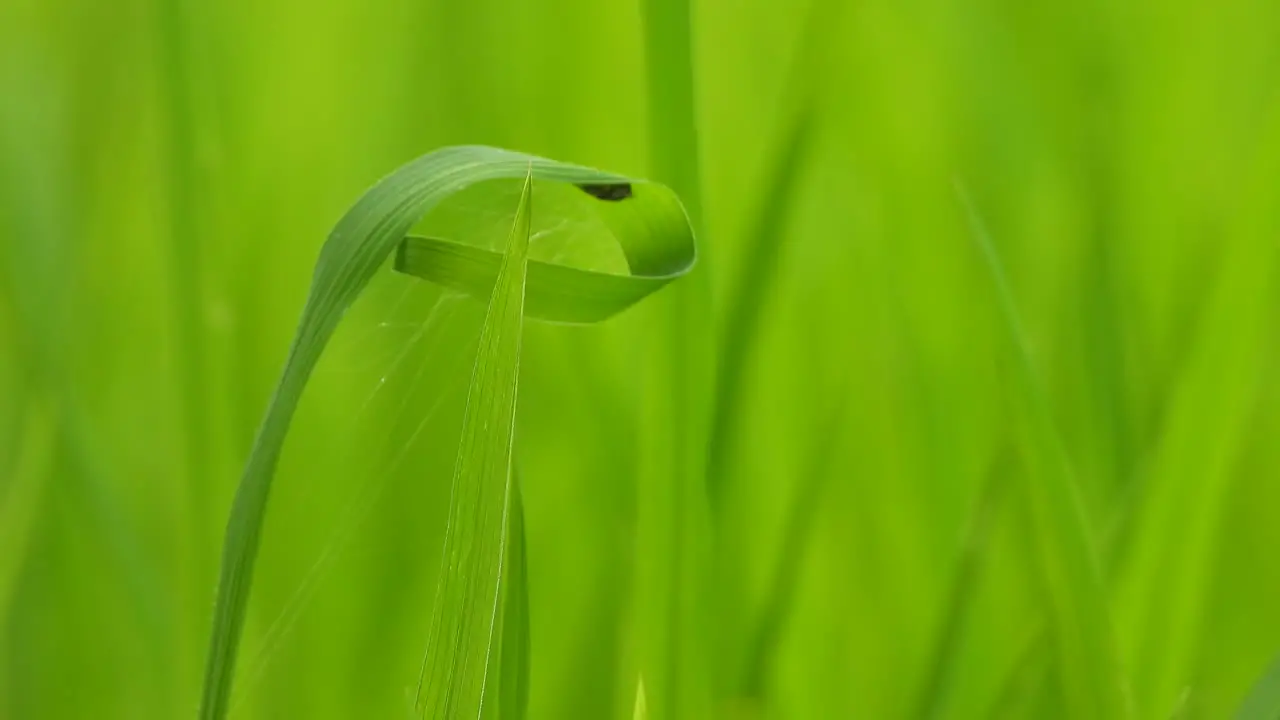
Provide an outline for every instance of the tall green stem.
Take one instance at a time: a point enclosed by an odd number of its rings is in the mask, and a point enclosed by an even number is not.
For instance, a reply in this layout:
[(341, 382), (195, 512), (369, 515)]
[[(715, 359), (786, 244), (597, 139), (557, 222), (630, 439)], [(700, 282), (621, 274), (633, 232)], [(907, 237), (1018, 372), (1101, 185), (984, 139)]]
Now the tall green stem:
[[(659, 537), (641, 537), (641, 542), (654, 541), (666, 552), (658, 553), (642, 583), (657, 608), (651, 611), (660, 638), (652, 643), (645, 667), (651, 717), (664, 719), (706, 717), (709, 710), (702, 651), (706, 629), (699, 586), (705, 579), (704, 564), (708, 555), (705, 476), (709, 397), (713, 371), (709, 273), (704, 252), (701, 265), (687, 279), (663, 294), (657, 316), (667, 337), (654, 360), (654, 392), (649, 392), (647, 452), (669, 447), (669, 453), (654, 459), (641, 480), (641, 524)], [(643, 4), (647, 68), (651, 173), (679, 193), (697, 232), (703, 230), (690, 7), (688, 0), (648, 0)]]

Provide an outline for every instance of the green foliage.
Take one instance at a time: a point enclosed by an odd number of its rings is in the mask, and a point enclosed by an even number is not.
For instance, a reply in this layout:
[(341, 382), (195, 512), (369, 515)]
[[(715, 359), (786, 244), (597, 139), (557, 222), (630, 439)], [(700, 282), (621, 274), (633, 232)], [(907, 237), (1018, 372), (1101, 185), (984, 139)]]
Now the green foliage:
[(1054, 637), (1070, 717), (1112, 718), (1129, 716), (1126, 682), (1118, 662), (1104, 590), (1101, 583), (1101, 570), (1084, 508), (1040, 381), (1032, 362), (1030, 347), (1002, 264), (987, 230), (968, 196), (961, 190), (971, 230), (992, 278), (1009, 343), (1016, 357), (1015, 384), (1020, 428), (1026, 428), (1023, 452), (1029, 471), (1024, 493)]
[[(309, 295), (284, 370), (254, 444), (228, 521), (201, 716), (217, 720), (226, 716), (237, 653), (272, 480), (285, 437), (305, 385), (338, 322), (414, 223), (448, 195), (485, 180), (518, 177), (523, 167), (528, 174), (510, 244), (494, 279), (475, 259), (455, 244), (453, 258), (472, 258), (474, 262), (441, 262), (441, 270), (433, 270), (428, 257), (401, 253), (399, 266), (453, 287), (478, 292), (491, 285), (494, 293), (483, 333), (471, 395), (480, 406), (468, 413), (455, 479), (450, 533), (446, 535), (445, 576), (436, 611), (426, 671), (426, 709), (431, 718), (478, 712), (485, 668), (493, 626), (473, 636), (484, 659), (477, 661), (477, 648), (456, 645), (459, 637), (473, 638), (469, 625), (496, 597), (498, 572), (485, 584), (482, 571), (504, 555), (501, 535), (485, 535), (484, 512), (506, 512), (506, 503), (486, 502), (484, 494), (469, 500), (465, 493), (493, 491), (494, 478), (508, 476), (511, 431), (499, 429), (514, 422), (515, 382), (524, 302), (530, 183), (535, 178), (580, 184), (631, 183), (630, 179), (493, 148), (459, 147), (435, 151), (398, 170), (375, 186), (339, 221), (319, 255)], [(618, 233), (636, 266), (663, 268), (668, 274), (644, 286), (649, 292), (693, 265), (692, 239), (677, 200), (654, 206), (641, 200), (635, 204), (653, 208), (635, 234)], [(454, 665), (472, 668), (458, 679), (460, 698), (452, 697)], [(637, 290), (616, 296), (615, 311), (634, 301)], [(583, 304), (599, 307), (601, 299), (579, 292)], [(551, 308), (566, 300), (547, 289)], [(479, 529), (462, 521), (479, 516)], [(627, 277), (607, 278), (625, 284)], [(603, 286), (599, 279), (588, 290)]]
[(501, 674), (490, 675), (490, 667), (501, 667), (503, 624), (507, 615), (503, 578), (510, 554), (513, 505), (512, 459), (530, 230), (532, 173), (525, 178), (510, 237), (495, 280), (482, 328), (467, 403), (446, 528), (442, 574), (418, 689), (418, 706), (425, 718), (483, 717), (488, 682), (501, 686), (507, 682)]
[(1236, 720), (1273, 720), (1280, 716), (1280, 661), (1275, 661), (1258, 680), (1240, 707), (1235, 716)]
[(530, 659), (531, 649), (527, 555), (523, 501), (520, 494), (519, 483), (517, 478), (512, 481), (512, 497), (506, 557), (503, 569), (503, 603), (501, 645), (496, 674), (499, 696), (497, 704), (502, 720), (523, 720), (527, 714), (530, 676)]
[[(463, 709), (494, 718), (1118, 718), (1270, 717), (1274, 703), (1280, 541), (1280, 385), (1276, 376), (1280, 105), (1274, 80), (1280, 5), (1252, 0), (1089, 3), (667, 0), (130, 2), (0, 1), (0, 718), (386, 718)], [(501, 273), (532, 161), (522, 314), (493, 301), (516, 275)], [(952, 189), (959, 176), (973, 198), (970, 218)]]

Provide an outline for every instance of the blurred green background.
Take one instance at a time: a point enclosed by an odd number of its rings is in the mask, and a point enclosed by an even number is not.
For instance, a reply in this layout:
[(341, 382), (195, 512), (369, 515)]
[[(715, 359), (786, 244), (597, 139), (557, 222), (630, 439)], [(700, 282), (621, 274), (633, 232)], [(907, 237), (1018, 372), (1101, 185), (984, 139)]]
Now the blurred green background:
[[(639, 307), (599, 327), (527, 326), (515, 454), (527, 503), (533, 648), (531, 718), (631, 718), (642, 675), (650, 718), (1078, 717), (1053, 604), (1025, 490), (1044, 480), (1028, 457), (1029, 421), (993, 279), (966, 224), (958, 184), (986, 220), (1007, 272), (1034, 366), (1077, 485), (1103, 582), (1071, 591), (1105, 603), (1134, 718), (1228, 718), (1280, 648), (1280, 415), (1276, 267), (1280, 230), (1280, 5), (1264, 0), (1026, 2), (1022, 0), (694, 0), (331, 0), (0, 0), (0, 719), (194, 717), (228, 505), (302, 308), (316, 253), (332, 225), (365, 188), (401, 163), (441, 145), (480, 142), (671, 182), (685, 199), (701, 239), (698, 271)], [(483, 307), (386, 269), (346, 318), (305, 395), (276, 478), (240, 661), (233, 718), (407, 718), (427, 631), (463, 402)], [(461, 199), (434, 223), (472, 227), (478, 243), (501, 237), (515, 205), (512, 187)], [(580, 217), (538, 217), (534, 229), (565, 252), (597, 253)]]

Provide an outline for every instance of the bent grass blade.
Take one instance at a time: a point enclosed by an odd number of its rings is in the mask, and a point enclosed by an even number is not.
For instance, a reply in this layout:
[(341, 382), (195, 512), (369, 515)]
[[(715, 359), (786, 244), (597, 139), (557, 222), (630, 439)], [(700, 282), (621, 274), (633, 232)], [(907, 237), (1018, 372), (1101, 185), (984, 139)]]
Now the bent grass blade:
[[(577, 323), (606, 319), (690, 270), (696, 257), (692, 228), (678, 198), (666, 186), (507, 150), (482, 146), (461, 146), (438, 149), (403, 166), (372, 187), (340, 220), (321, 249), (312, 280), (311, 288), (281, 376), (258, 431), (231, 508), (225, 537), (199, 716), (202, 720), (222, 720), (226, 717), (253, 574), (274, 473), (293, 416), (311, 374), (341, 318), (383, 264), (404, 240), (411, 227), (442, 200), (472, 185), (489, 180), (526, 178), (593, 186), (630, 186), (631, 194), (612, 193), (595, 204), (615, 242), (622, 247), (630, 268), (629, 275), (608, 275), (575, 285), (573, 273), (556, 278), (554, 269), (550, 280), (574, 285), (573, 293), (563, 293), (558, 282), (534, 283), (538, 273), (529, 271), (527, 306), (546, 306), (543, 318)], [(437, 241), (474, 266), (415, 258), (406, 243), (399, 269), (481, 297), (488, 297), (500, 273), (475, 272), (475, 259), (492, 267), (493, 253), (457, 243)]]

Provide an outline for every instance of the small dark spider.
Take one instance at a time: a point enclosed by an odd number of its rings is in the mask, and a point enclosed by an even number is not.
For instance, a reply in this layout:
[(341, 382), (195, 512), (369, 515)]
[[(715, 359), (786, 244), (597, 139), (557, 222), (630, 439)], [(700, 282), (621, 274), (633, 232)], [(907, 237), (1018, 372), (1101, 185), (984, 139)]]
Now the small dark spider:
[(600, 200), (612, 202), (624, 200), (629, 198), (633, 195), (630, 183), (612, 183), (608, 184), (579, 184), (578, 187), (588, 194)]

